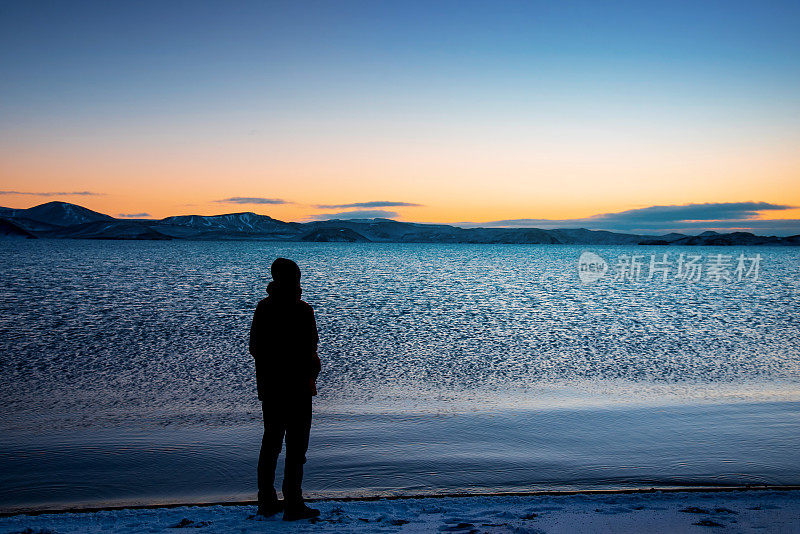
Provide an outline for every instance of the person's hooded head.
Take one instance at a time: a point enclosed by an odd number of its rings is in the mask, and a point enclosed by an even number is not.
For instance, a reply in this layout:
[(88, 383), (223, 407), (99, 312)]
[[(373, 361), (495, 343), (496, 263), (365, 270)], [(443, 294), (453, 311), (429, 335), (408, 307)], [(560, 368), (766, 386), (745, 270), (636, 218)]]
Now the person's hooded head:
[(300, 284), (301, 272), (298, 265), (294, 261), (284, 258), (278, 258), (272, 263), (271, 272), (273, 280), (267, 287), (267, 292), (271, 297), (282, 300), (299, 300), (301, 295), (301, 288)]

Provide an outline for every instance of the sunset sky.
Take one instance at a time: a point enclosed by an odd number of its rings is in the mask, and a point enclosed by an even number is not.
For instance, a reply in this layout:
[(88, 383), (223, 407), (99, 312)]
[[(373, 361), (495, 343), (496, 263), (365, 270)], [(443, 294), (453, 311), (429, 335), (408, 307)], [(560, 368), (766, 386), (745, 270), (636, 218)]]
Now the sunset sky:
[[(588, 219), (592, 223), (644, 217), (659, 228), (675, 228), (669, 217), (695, 228), (750, 228), (762, 233), (800, 233), (800, 77), (800, 2), (717, 2), (344, 2), (3, 2), (0, 6), (0, 206), (24, 208), (52, 200), (72, 202), (115, 216), (155, 217), (252, 211), (285, 220), (384, 216), (410, 221), (545, 227), (605, 214), (627, 214)], [(785, 219), (778, 223), (747, 223), (754, 219)]]

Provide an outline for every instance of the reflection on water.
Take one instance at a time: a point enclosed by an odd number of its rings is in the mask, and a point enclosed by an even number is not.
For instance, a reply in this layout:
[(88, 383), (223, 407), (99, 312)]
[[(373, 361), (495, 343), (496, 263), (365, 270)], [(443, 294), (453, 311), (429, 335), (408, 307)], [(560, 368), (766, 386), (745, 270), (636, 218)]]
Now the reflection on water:
[[(781, 465), (781, 439), (795, 442), (799, 436), (793, 401), (800, 400), (800, 338), (797, 334), (800, 276), (800, 251), (793, 248), (703, 249), (703, 253), (762, 254), (760, 280), (731, 283), (668, 281), (580, 284), (575, 263), (584, 247), (558, 246), (151, 242), (3, 241), (0, 292), (0, 353), (3, 359), (0, 416), (5, 459), (19, 440), (41, 443), (42, 457), (57, 458), (60, 436), (74, 435), (77, 462), (104, 431), (111, 441), (97, 446), (132, 464), (114, 464), (121, 473), (136, 473), (143, 454), (150, 465), (184, 456), (178, 436), (183, 432), (194, 435), (190, 450), (216, 468), (203, 494), (250, 494), (251, 436), (234, 447), (216, 434), (256, 426), (259, 419), (253, 368), (246, 341), (252, 310), (265, 292), (270, 262), (278, 255), (294, 258), (303, 268), (304, 298), (316, 308), (323, 365), (310, 461), (325, 458), (324, 469), (310, 469), (318, 491), (365, 488), (390, 490), (481, 485), (496, 488), (553, 482), (536, 451), (565, 450), (559, 440), (574, 428), (536, 413), (603, 413), (604, 409), (633, 410), (646, 406), (699, 411), (684, 421), (674, 437), (662, 436), (674, 450), (639, 454), (620, 445), (618, 461), (592, 467), (573, 449), (552, 471), (570, 474), (572, 482), (625, 479), (621, 466), (641, 482), (674, 476), (707, 481), (727, 476), (722, 463), (697, 449), (690, 462), (709, 461), (707, 469), (658, 471), (688, 461), (693, 421), (707, 407), (756, 402), (773, 448), (736, 449), (729, 470), (757, 480), (799, 481), (796, 467), (782, 478), (771, 469)], [(392, 450), (376, 447), (388, 433), (397, 444), (410, 436), (436, 444), (402, 454), (419, 462), (418, 469), (393, 460)], [(461, 416), (477, 429), (480, 418), (505, 422), (473, 443), (465, 427), (435, 426), (442, 419), (455, 424)], [(603, 255), (664, 253), (663, 247), (591, 247)], [(755, 419), (733, 418), (730, 443), (746, 443)], [(528, 468), (511, 472), (514, 435), (523, 442)], [(140, 433), (131, 450), (107, 446), (127, 433)], [(784, 415), (783, 426), (765, 426), (771, 406)], [(9, 482), (30, 488), (56, 482), (26, 480), (20, 474)], [(109, 486), (97, 494), (106, 500), (129, 494)], [(622, 440), (635, 437), (623, 431), (597, 438)], [(224, 485), (228, 472), (237, 490), (211, 491)], [(178, 495), (183, 485), (175, 481), (162, 496)], [(149, 442), (164, 435), (166, 450)], [(345, 449), (335, 436), (355, 440)], [(41, 427), (58, 432), (45, 440)], [(212, 457), (215, 440), (220, 444), (219, 457)], [(639, 425), (665, 425), (643, 418)], [(451, 451), (447, 462), (435, 455)]]

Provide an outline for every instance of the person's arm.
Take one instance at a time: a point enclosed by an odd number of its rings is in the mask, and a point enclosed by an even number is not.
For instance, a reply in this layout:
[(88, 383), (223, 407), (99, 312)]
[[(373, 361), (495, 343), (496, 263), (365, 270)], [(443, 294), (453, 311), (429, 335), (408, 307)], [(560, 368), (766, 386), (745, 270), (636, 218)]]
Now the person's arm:
[(249, 339), (249, 353), (255, 358), (259, 352), (260, 345), (259, 341), (261, 328), (260, 329), (261, 307), (257, 305), (251, 325)]
[(310, 319), (309, 324), (311, 343), (310, 382), (311, 395), (313, 396), (317, 395), (316, 380), (321, 370), (321, 361), (318, 355), (318, 346), (319, 338), (313, 309), (309, 307), (309, 311)]
[(318, 355), (319, 336), (314, 313), (313, 314), (313, 308), (310, 312), (310, 319), (312, 335), (312, 377), (316, 380), (321, 370), (321, 361)]
[(264, 349), (262, 341), (263, 331), (262, 327), (263, 317), (263, 308), (259, 305), (254, 313), (253, 319), (251, 325), (249, 339), (249, 351), (254, 360), (256, 375), (258, 400), (263, 400), (262, 389), (263, 371), (260, 364), (263, 358), (263, 351)]

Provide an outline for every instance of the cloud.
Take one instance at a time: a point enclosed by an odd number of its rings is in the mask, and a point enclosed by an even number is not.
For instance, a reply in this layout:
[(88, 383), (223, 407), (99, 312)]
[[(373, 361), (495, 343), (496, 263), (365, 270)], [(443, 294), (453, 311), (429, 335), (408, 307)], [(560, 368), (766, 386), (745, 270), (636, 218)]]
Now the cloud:
[(315, 220), (348, 219), (361, 219), (384, 218), (396, 218), (399, 214), (393, 211), (381, 210), (354, 210), (335, 213), (317, 214), (309, 217), (309, 220)]
[(121, 213), (116, 215), (118, 216), (116, 217), (127, 218), (143, 218), (150, 217), (150, 213), (133, 213), (127, 214)]
[(546, 229), (573, 228), (583, 228), (647, 234), (672, 232), (691, 233), (707, 230), (732, 231), (748, 231), (781, 235), (788, 235), (800, 233), (800, 219), (767, 219), (757, 218), (763, 211), (777, 211), (795, 209), (795, 206), (758, 202), (735, 202), (731, 203), (707, 203), (661, 206), (654, 206), (612, 213), (600, 214), (584, 218), (568, 219), (515, 219), (492, 221), (481, 223), (458, 223), (461, 227), (534, 227)]
[(686, 221), (736, 220), (756, 218), (760, 211), (793, 209), (793, 206), (773, 204), (765, 202), (737, 202), (735, 203), (710, 203), (647, 207), (620, 212), (596, 215), (590, 218), (597, 220), (665, 222)]
[(314, 206), (315, 208), (322, 209), (336, 209), (359, 208), (370, 208), (393, 207), (418, 207), (423, 206), (420, 204), (395, 201), (369, 201), (367, 202), (363, 202), (344, 204), (319, 204)]
[(216, 200), (213, 202), (222, 203), (249, 204), (267, 204), (272, 205), (289, 204), (290, 202), (282, 199), (255, 197), (231, 197), (224, 199)]
[(41, 196), (45, 197), (60, 196), (101, 196), (105, 193), (100, 193), (87, 191), (67, 192), (29, 192), (10, 190), (0, 190), (0, 195), (18, 195)]

